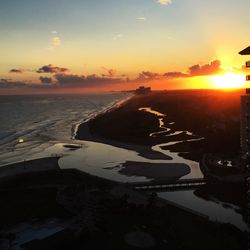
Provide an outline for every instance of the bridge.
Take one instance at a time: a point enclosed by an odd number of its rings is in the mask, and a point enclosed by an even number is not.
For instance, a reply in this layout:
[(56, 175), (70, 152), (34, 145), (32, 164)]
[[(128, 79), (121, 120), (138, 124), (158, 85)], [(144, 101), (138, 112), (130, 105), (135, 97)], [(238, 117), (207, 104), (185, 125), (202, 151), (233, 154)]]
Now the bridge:
[(200, 186), (202, 186), (206, 184), (207, 182), (205, 178), (196, 178), (192, 179), (184, 179), (173, 181), (162, 181), (164, 180), (158, 181), (154, 181), (145, 183), (141, 182), (134, 182), (129, 184), (134, 187), (137, 190), (147, 191), (156, 190), (170, 190), (168, 191), (175, 190), (184, 190), (196, 188)]

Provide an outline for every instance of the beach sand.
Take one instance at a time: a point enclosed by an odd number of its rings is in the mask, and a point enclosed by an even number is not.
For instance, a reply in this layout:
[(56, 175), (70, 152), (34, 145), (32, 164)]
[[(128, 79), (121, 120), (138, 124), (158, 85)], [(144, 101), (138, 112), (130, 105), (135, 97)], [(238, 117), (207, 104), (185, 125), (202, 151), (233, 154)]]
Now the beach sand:
[(172, 158), (159, 152), (154, 151), (152, 150), (150, 145), (143, 145), (123, 142), (121, 141), (110, 139), (109, 138), (98, 135), (99, 134), (94, 132), (96, 131), (91, 130), (90, 126), (91, 126), (90, 122), (87, 122), (80, 125), (79, 128), (76, 138), (76, 139), (85, 141), (89, 141), (101, 143), (106, 144), (120, 148), (131, 150), (138, 152), (139, 155), (148, 159), (161, 160), (171, 160)]
[(174, 180), (178, 179), (184, 175), (186, 175), (190, 173), (190, 169), (187, 165), (183, 164), (172, 163), (164, 164), (145, 163), (135, 162), (127, 162), (124, 164), (122, 164), (123, 169), (119, 171), (121, 173), (130, 176), (140, 176), (142, 175), (150, 179), (154, 179), (156, 181), (165, 180), (167, 176), (168, 181), (169, 180)]

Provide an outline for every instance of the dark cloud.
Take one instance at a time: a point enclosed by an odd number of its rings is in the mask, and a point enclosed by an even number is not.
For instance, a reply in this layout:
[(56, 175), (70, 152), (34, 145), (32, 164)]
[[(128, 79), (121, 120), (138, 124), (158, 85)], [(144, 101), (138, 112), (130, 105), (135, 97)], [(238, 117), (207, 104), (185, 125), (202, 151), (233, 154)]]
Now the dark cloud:
[(189, 67), (187, 73), (179, 72), (168, 72), (162, 75), (163, 78), (184, 78), (198, 76), (202, 76), (218, 74), (223, 72), (223, 70), (221, 68), (221, 61), (219, 60), (213, 60), (211, 63), (202, 65), (198, 64), (194, 65)]
[(136, 80), (143, 81), (153, 80), (157, 79), (162, 75), (160, 75), (157, 73), (148, 71), (145, 71), (141, 72)]
[(107, 72), (106, 74), (102, 74), (103, 77), (115, 77), (117, 73), (117, 71), (115, 69), (103, 67), (101, 68)]
[(190, 75), (185, 73), (179, 72), (168, 72), (163, 75), (163, 76), (167, 78), (180, 78), (189, 77)]
[(51, 64), (43, 66), (36, 71), (38, 73), (49, 73), (53, 74), (57, 73), (55, 74), (60, 73), (65, 73), (69, 71), (70, 70), (66, 68), (62, 68), (60, 67), (54, 66)]
[(0, 79), (0, 88), (22, 88), (27, 86), (27, 84), (23, 82), (15, 81), (11, 81), (11, 79)]
[(82, 75), (64, 74), (57, 74), (54, 76), (57, 81), (58, 84), (62, 86), (72, 86), (91, 87), (105, 85), (107, 85), (111, 83), (115, 83), (120, 82), (123, 80), (120, 78), (101, 77), (95, 74), (86, 76)]
[(21, 74), (25, 73), (25, 70), (24, 69), (12, 69), (8, 72), (11, 73)]
[[(99, 87), (107, 85), (123, 83), (125, 84), (128, 83), (145, 82), (157, 80), (166, 80), (178, 78), (185, 78), (189, 77), (210, 75), (217, 74), (225, 72), (225, 70), (221, 69), (221, 62), (218, 60), (214, 60), (210, 63), (202, 65), (198, 64), (188, 67), (187, 73), (180, 72), (176, 71), (168, 72), (161, 74), (155, 72), (147, 71), (143, 71), (139, 74), (137, 78), (133, 79), (129, 79), (126, 75), (118, 75), (116, 70), (114, 69), (102, 67), (106, 72), (106, 74), (99, 75), (95, 74), (90, 75), (86, 75), (69, 74), (67, 68), (63, 68), (55, 66), (51, 64), (42, 67), (35, 72), (40, 73), (47, 73), (53, 74), (53, 77), (47, 77), (49, 76), (42, 77), (42, 75), (39, 79), (41, 83), (37, 84), (32, 83), (15, 81), (10, 79), (0, 79), (0, 88), (32, 88), (39, 89), (37, 88), (46, 89), (62, 88), (75, 87)], [(24, 71), (21, 69), (13, 69), (9, 71), (12, 73), (20, 73)], [(234, 72), (246, 70), (245, 68), (233, 68)]]
[(210, 75), (217, 74), (221, 72), (222, 71), (220, 67), (221, 67), (221, 61), (219, 60), (215, 60), (208, 64), (202, 65), (197, 64), (190, 67), (189, 67), (188, 71), (190, 75), (191, 76), (195, 76)]
[(115, 69), (103, 67), (100, 67), (107, 72), (105, 73), (107, 74), (102, 74), (102, 77), (107, 78), (115, 78), (113, 77), (120, 78), (125, 78), (129, 77), (125, 74), (118, 74), (117, 70)]
[(41, 83), (45, 84), (49, 84), (53, 83), (53, 82), (52, 78), (48, 77), (42, 77), (42, 76), (38, 79), (40, 79)]
[(53, 83), (53, 78), (49, 77), (40, 77), (39, 79), (42, 84), (38, 84), (23, 82), (13, 81), (10, 79), (0, 79), (0, 88), (10, 89), (17, 88), (44, 89), (55, 89), (73, 87), (96, 87), (125, 82), (126, 81), (122, 78), (116, 78), (104, 77), (96, 75), (96, 74), (84, 76), (84, 75), (62, 74), (56, 74), (53, 76), (55, 80)]
[(1, 80), (0, 78), (0, 82), (8, 82), (12, 80), (13, 79), (9, 79), (3, 78)]

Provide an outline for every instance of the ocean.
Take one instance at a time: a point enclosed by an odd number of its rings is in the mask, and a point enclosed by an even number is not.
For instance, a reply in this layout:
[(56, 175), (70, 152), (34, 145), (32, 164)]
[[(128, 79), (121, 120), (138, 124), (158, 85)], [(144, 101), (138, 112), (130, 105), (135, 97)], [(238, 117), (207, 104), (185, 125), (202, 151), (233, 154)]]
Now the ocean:
[(67, 95), (11, 96), (0, 96), (0, 166), (7, 164), (25, 160), (36, 154), (41, 152), (50, 146), (60, 142), (67, 143), (71, 142), (74, 135), (76, 126), (83, 122), (88, 120), (103, 112), (111, 107), (117, 102), (122, 100), (130, 96), (126, 93), (106, 93), (104, 94)]

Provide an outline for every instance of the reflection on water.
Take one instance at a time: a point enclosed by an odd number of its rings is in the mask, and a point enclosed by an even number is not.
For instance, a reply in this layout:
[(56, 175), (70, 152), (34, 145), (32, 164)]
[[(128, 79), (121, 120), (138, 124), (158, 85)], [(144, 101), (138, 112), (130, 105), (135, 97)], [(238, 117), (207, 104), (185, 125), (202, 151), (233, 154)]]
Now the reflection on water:
[[(152, 150), (159, 152), (172, 157), (174, 159), (165, 162), (180, 163), (189, 165), (191, 172), (187, 175), (183, 176), (181, 179), (201, 178), (205, 177), (204, 176), (200, 169), (200, 164), (197, 162), (190, 160), (184, 159), (183, 157), (179, 156), (179, 153), (175, 153), (168, 150), (163, 149), (163, 147), (174, 145), (180, 143), (184, 141), (194, 141), (201, 140), (204, 138), (200, 138), (198, 139), (194, 139), (170, 142), (161, 144), (158, 144), (152, 147)], [(164, 131), (151, 133), (149, 136), (153, 137), (160, 136), (164, 134), (167, 134), (163, 136), (170, 137), (176, 135), (183, 134), (182, 133), (193, 137), (193, 133), (188, 131), (175, 131), (171, 133), (169, 133), (172, 129), (168, 127), (165, 126), (167, 126), (164, 122), (164, 117), (165, 119), (166, 115), (154, 110), (150, 107), (146, 107), (144, 108), (140, 108), (139, 111), (142, 111), (147, 112), (153, 114), (157, 116), (159, 120), (159, 128)], [(173, 124), (173, 122), (169, 122), (168, 125)]]
[[(94, 175), (109, 179), (116, 181), (125, 182), (131, 182), (150, 181), (145, 177), (143, 175), (139, 177), (131, 176), (126, 176), (118, 171), (122, 169), (121, 165), (129, 161), (136, 162), (145, 163), (162, 164), (166, 164), (166, 169), (169, 166), (165, 163), (172, 163), (171, 161), (161, 160), (151, 160), (147, 158), (142, 157), (135, 151), (117, 147), (101, 143), (92, 142), (88, 141), (78, 141), (83, 145), (80, 148), (73, 150), (69, 147), (65, 147), (65, 144), (59, 143), (34, 156), (36, 158), (53, 155), (64, 155), (59, 161), (60, 168), (75, 168), (88, 173)], [(176, 172), (179, 172), (179, 169), (176, 169)], [(173, 171), (172, 167), (169, 171)], [(168, 177), (166, 174), (166, 178)]]
[[(204, 176), (200, 168), (200, 164), (197, 162), (190, 160), (182, 158), (184, 157), (179, 156), (179, 153), (171, 152), (170, 150), (166, 150), (161, 147), (164, 147), (174, 145), (182, 142), (175, 141), (177, 142), (172, 142), (160, 144), (154, 146), (151, 148), (155, 151), (163, 153), (163, 154), (171, 156), (173, 158), (171, 161), (171, 162), (187, 164), (190, 168), (191, 172), (187, 175), (186, 175), (179, 179), (186, 179), (199, 178), (203, 178)], [(167, 160), (166, 161), (167, 163)]]
[(144, 108), (139, 108), (139, 111), (144, 111), (155, 115), (159, 117), (165, 117), (166, 115), (155, 110), (154, 110), (150, 107), (142, 107)]
[(196, 196), (193, 191), (175, 191), (173, 192), (162, 192), (158, 193), (159, 197), (188, 208), (203, 214), (208, 215), (211, 220), (226, 223), (230, 223), (242, 230), (248, 230), (247, 224), (243, 220), (242, 215), (241, 215), (235, 211), (241, 209), (231, 204), (226, 204), (228, 205), (227, 209), (222, 203), (216, 203), (212, 201), (207, 201), (203, 199)]

